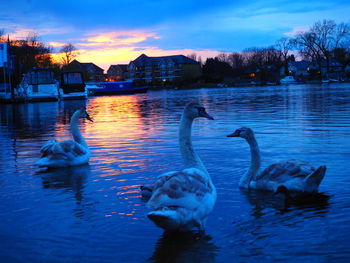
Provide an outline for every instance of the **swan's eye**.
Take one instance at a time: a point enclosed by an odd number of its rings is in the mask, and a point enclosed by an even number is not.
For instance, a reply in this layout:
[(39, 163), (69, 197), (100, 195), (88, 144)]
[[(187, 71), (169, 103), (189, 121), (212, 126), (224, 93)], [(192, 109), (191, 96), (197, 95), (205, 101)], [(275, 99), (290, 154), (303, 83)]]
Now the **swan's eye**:
[(199, 115), (200, 114), (203, 113), (201, 114), (205, 113), (205, 108), (201, 107), (197, 107)]

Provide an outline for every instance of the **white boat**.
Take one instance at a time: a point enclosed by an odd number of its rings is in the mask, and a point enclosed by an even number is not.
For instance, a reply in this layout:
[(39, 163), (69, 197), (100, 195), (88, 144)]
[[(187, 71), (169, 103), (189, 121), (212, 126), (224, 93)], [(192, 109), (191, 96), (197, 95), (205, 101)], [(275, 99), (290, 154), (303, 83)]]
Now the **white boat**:
[(58, 83), (54, 77), (54, 74), (52, 70), (47, 68), (34, 68), (24, 75), (20, 84), (17, 90), (17, 96), (22, 96), (28, 101), (53, 101), (58, 100)]
[(284, 78), (280, 79), (281, 84), (293, 84), (297, 83), (296, 79), (292, 76), (285, 76)]
[(76, 71), (70, 71), (66, 72), (61, 73), (61, 79), (59, 89), (59, 97), (64, 100), (73, 99), (86, 99), (88, 95), (82, 72)]

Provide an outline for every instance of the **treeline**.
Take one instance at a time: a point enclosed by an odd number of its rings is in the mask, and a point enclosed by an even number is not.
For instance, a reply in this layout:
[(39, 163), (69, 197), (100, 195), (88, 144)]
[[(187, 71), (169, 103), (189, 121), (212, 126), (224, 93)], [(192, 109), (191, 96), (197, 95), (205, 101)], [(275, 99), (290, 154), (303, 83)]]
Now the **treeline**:
[[(260, 81), (273, 81), (279, 77), (280, 68), (284, 68), (284, 76), (289, 74), (288, 63), (295, 60), (296, 55), (302, 60), (313, 62), (319, 67), (318, 74), (321, 79), (321, 60), (326, 62), (328, 72), (331, 60), (335, 60), (345, 66), (350, 64), (350, 30), (349, 25), (343, 23), (337, 24), (332, 20), (324, 20), (315, 23), (308, 31), (300, 32), (293, 37), (284, 37), (278, 40), (274, 45), (267, 47), (256, 47), (248, 48), (239, 53), (221, 53), (216, 57), (207, 59), (203, 65), (203, 73), (204, 77), (207, 82), (219, 82), (232, 79), (238, 80), (246, 78), (251, 74), (255, 73)], [(191, 57), (200, 61), (196, 54), (192, 54)]]
[[(267, 47), (253, 47), (243, 50), (243, 52), (227, 53), (222, 53), (216, 57), (207, 59), (204, 63), (194, 53), (188, 56), (201, 62), (203, 69), (203, 75), (206, 82), (219, 82), (229, 79), (244, 79), (251, 74), (258, 74), (258, 79), (262, 81), (273, 81), (278, 78), (280, 69), (284, 67), (284, 75), (288, 75), (288, 62), (295, 60), (295, 55), (306, 61), (315, 62), (321, 70), (321, 61), (325, 60), (328, 68), (331, 60), (333, 59), (339, 62), (344, 66), (350, 64), (350, 30), (349, 25), (342, 23), (338, 24), (332, 20), (324, 20), (315, 23), (308, 31), (300, 32), (293, 37), (284, 37), (278, 40), (274, 45)], [(13, 84), (18, 84), (23, 73), (25, 73), (33, 67), (41, 67), (52, 68), (57, 75), (63, 66), (67, 66), (76, 56), (75, 47), (71, 44), (66, 44), (59, 50), (62, 54), (61, 61), (55, 62), (52, 56), (53, 48), (46, 44), (40, 41), (36, 33), (30, 33), (24, 40), (14, 40), (6, 39), (4, 30), (0, 30), (0, 41), (10, 43), (10, 54), (13, 59)]]
[(53, 52), (53, 48), (39, 40), (37, 33), (33, 32), (29, 33), (25, 39), (15, 40), (10, 39), (5, 37), (4, 30), (0, 30), (0, 42), (9, 42), (9, 55), (11, 58), (10, 60), (12, 65), (9, 65), (11, 76), (12, 74), (11, 81), (13, 86), (17, 86), (20, 82), (23, 74), (27, 72), (34, 67), (51, 68), (58, 77), (62, 68), (62, 67), (70, 63), (75, 55), (73, 52), (75, 49), (73, 45), (69, 44), (64, 45), (59, 51), (64, 54), (59, 62), (54, 61), (52, 54)]

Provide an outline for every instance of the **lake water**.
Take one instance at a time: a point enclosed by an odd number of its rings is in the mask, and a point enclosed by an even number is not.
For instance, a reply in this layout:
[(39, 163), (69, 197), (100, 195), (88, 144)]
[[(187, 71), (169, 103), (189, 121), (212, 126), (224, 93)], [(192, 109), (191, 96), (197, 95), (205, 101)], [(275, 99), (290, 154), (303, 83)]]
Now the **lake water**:
[[(0, 262), (241, 262), (350, 262), (350, 84), (330, 84), (326, 85), (298, 85), (267, 87), (251, 87), (212, 89), (150, 91), (146, 94), (126, 96), (92, 97), (87, 101), (77, 101), (0, 105)], [(208, 219), (205, 236), (194, 233), (176, 234), (165, 234), (146, 217), (148, 210), (138, 191), (140, 184), (151, 184), (160, 173), (180, 169), (182, 164), (178, 150), (177, 135), (180, 116), (185, 104), (198, 98), (216, 120), (196, 119), (193, 126), (193, 144), (206, 166), (217, 189), (218, 195), (216, 206)], [(238, 181), (249, 165), (250, 157), (248, 145), (242, 138), (226, 138), (229, 133), (242, 126), (248, 126), (254, 129), (261, 149), (263, 167), (278, 161), (295, 158), (308, 161), (316, 165), (327, 165), (327, 175), (318, 189), (331, 197), (328, 204), (320, 206), (298, 207), (285, 207), (282, 202), (269, 194), (243, 191), (238, 188)], [(32, 165), (39, 157), (39, 150), (46, 141), (53, 138), (60, 140), (69, 139), (69, 119), (73, 112), (81, 106), (86, 106), (94, 122), (83, 121), (80, 126), (92, 152), (90, 164), (85, 166), (48, 172), (40, 170)]]

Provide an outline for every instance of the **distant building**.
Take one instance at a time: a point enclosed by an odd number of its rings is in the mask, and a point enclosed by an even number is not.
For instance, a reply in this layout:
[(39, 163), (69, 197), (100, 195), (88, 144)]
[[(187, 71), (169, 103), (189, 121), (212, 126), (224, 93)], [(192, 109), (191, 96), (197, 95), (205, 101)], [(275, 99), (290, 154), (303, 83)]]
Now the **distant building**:
[(93, 63), (82, 63), (76, 60), (74, 60), (68, 65), (68, 69), (78, 70), (83, 72), (86, 80), (99, 81), (103, 81), (104, 79), (104, 70)]
[(345, 77), (345, 73), (343, 65), (335, 60), (330, 60), (327, 68), (327, 62), (324, 58), (318, 62), (314, 62), (310, 63), (308, 70), (311, 71), (316, 71), (324, 78), (330, 78), (339, 79)]
[(291, 75), (295, 77), (306, 77), (310, 75), (308, 70), (310, 63), (311, 62), (305, 61), (292, 61), (288, 63), (289, 76), (290, 75)]
[(13, 76), (15, 72), (14, 63), (14, 57), (15, 56), (11, 55), (9, 41), (8, 42), (0, 43), (0, 93), (4, 93), (9, 94), (12, 92), (12, 87), (14, 87), (15, 86), (10, 84), (13, 82)]
[(202, 74), (201, 67), (200, 63), (183, 55), (166, 56), (156, 57), (149, 57), (143, 53), (137, 58), (129, 63), (128, 68), (129, 74), (129, 78), (135, 80), (135, 82), (141, 82), (149, 85), (160, 86), (164, 85), (168, 83), (181, 83), (190, 82), (195, 80), (199, 78)]
[(344, 69), (345, 73), (347, 77), (350, 77), (350, 64), (347, 64)]
[(119, 81), (124, 80), (128, 78), (128, 65), (126, 64), (120, 64), (116, 65), (111, 65), (107, 71), (107, 76), (110, 81)]

